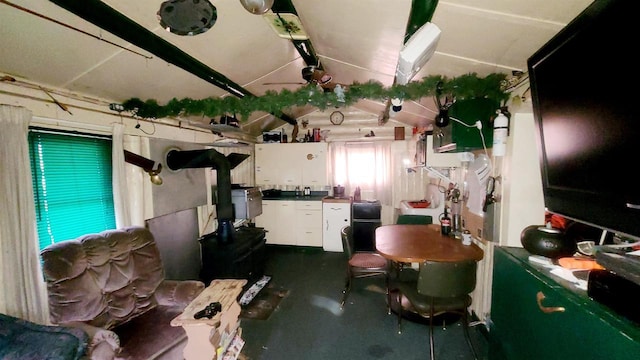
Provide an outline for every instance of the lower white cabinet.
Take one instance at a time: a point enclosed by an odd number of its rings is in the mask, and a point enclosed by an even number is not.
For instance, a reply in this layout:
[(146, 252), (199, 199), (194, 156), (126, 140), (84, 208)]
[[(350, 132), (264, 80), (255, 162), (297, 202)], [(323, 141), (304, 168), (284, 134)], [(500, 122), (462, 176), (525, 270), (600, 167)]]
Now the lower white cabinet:
[(255, 222), (258, 227), (262, 227), (267, 231), (266, 236), (266, 244), (287, 245), (322, 247), (322, 201), (280, 200), (263, 200), (262, 204), (263, 208), (262, 214), (255, 218)]
[(322, 201), (295, 201), (296, 215), (296, 227), (295, 232), (297, 235), (297, 245), (302, 246), (322, 247), (323, 243), (322, 234)]
[(341, 237), (341, 229), (345, 226), (350, 225), (351, 221), (351, 202), (324, 202), (322, 206), (323, 209), (322, 214), (323, 229), (322, 227), (322, 246), (325, 251), (343, 252), (343, 249)]
[(262, 227), (267, 231), (266, 236), (266, 244), (292, 245), (296, 245), (296, 238), (291, 230), (295, 223), (294, 217), (295, 213), (295, 201), (273, 200), (263, 200), (262, 205), (263, 209), (262, 214), (255, 218), (255, 222), (257, 226)]

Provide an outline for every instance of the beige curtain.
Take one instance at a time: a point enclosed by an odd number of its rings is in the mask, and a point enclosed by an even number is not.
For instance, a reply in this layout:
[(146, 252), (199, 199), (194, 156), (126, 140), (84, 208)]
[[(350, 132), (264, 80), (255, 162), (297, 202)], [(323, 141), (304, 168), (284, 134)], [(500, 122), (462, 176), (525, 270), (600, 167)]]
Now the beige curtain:
[(116, 221), (116, 227), (120, 228), (132, 225), (132, 220), (129, 204), (130, 200), (128, 192), (126, 171), (125, 167), (124, 150), (124, 125), (116, 122), (113, 126), (112, 141), (112, 181), (113, 187), (114, 209)]
[(28, 109), (7, 105), (0, 105), (0, 203), (4, 207), (0, 214), (0, 280), (2, 287), (0, 294), (0, 312), (6, 314), (41, 324), (49, 324), (49, 317), (46, 286), (43, 279), (40, 263), (31, 172), (30, 167), (28, 141), (28, 127), (33, 114)]
[(362, 200), (379, 200), (382, 205), (392, 205), (391, 169), (392, 164), (391, 153), (391, 141), (373, 141), (371, 142), (332, 142), (329, 146), (329, 170), (332, 186), (340, 185), (345, 187), (345, 195), (353, 195), (356, 187), (360, 187)]

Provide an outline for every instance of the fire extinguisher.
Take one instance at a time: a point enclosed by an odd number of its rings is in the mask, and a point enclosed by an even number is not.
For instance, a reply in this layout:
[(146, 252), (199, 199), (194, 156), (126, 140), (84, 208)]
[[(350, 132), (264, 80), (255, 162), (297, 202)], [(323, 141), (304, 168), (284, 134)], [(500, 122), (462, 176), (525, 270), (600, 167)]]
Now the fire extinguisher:
[(501, 110), (498, 110), (498, 114), (494, 121), (493, 140), (493, 147), (492, 152), (493, 156), (504, 156), (506, 153), (506, 144), (508, 135), (508, 131), (509, 119), (504, 114)]

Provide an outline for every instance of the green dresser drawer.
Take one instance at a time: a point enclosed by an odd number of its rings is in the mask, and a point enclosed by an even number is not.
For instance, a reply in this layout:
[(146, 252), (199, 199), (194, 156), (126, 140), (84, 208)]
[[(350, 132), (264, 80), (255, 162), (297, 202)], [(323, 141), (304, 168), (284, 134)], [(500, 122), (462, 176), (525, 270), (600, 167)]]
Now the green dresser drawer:
[(547, 269), (528, 263), (528, 251), (518, 248), (496, 247), (494, 258), (494, 266), (490, 323), (490, 357), (521, 360), (530, 359), (540, 360), (567, 359), (640, 359), (640, 327), (614, 313), (604, 306), (588, 298), (585, 291), (570, 287), (568, 284), (548, 273)]

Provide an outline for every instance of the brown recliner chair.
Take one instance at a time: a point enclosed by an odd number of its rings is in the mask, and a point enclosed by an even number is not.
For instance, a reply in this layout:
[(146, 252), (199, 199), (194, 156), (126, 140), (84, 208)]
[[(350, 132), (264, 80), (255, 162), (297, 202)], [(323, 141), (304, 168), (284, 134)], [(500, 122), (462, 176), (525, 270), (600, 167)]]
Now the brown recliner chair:
[(88, 333), (91, 339), (88, 356), (92, 359), (140, 359), (157, 358), (186, 342), (186, 334), (181, 327), (173, 327), (169, 324), (205, 287), (204, 282), (193, 280), (165, 280), (159, 251), (150, 230), (142, 227), (129, 227), (121, 229), (104, 231), (98, 234), (88, 234), (75, 239), (50, 245), (41, 252), (44, 274), (47, 284), (51, 322), (55, 324), (79, 327)]

